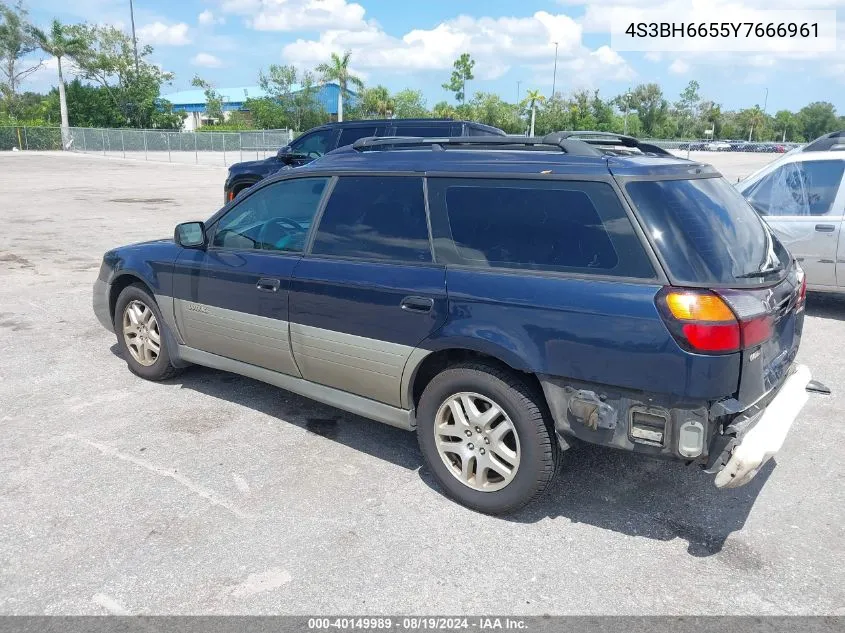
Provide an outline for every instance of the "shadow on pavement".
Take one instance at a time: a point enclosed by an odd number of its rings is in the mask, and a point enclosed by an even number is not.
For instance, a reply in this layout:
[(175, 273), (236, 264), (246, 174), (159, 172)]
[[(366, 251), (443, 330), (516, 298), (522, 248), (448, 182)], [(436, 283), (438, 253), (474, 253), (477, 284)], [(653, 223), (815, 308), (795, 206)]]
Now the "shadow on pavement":
[[(688, 552), (694, 556), (709, 556), (720, 552), (729, 535), (742, 528), (761, 489), (772, 472), (775, 463), (771, 460), (747, 486), (733, 490), (716, 490), (712, 478), (695, 466), (640, 456), (578, 442), (563, 454), (563, 465), (559, 476), (547, 494), (517, 513), (500, 519), (514, 522), (533, 523), (548, 517), (560, 517), (628, 535), (664, 541), (680, 538), (688, 542)], [(443, 492), (423, 462), (414, 434), (350, 414), (255, 380), (207, 368), (193, 367), (168, 383), (243, 406), (303, 428), (317, 435), (410, 470), (419, 469), (420, 478), (432, 489)], [(111, 351), (119, 355), (116, 344)]]
[(806, 313), (809, 316), (833, 319), (842, 321), (845, 320), (845, 295), (826, 293), (811, 292), (807, 294)]

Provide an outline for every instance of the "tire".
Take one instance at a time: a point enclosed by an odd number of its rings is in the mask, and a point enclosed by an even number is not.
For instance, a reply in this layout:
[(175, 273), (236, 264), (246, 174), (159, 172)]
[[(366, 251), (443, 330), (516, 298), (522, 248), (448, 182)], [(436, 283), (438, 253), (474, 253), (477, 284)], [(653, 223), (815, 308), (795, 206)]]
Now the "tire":
[[(117, 344), (130, 370), (135, 374), (148, 380), (159, 381), (171, 378), (180, 373), (182, 370), (173, 366), (167, 343), (168, 338), (165, 334), (166, 325), (157, 303), (144, 286), (140, 284), (133, 284), (126, 287), (119, 295), (116, 303), (114, 317), (114, 329), (117, 336)], [(146, 327), (143, 334), (135, 327), (129, 336), (131, 340), (137, 340), (141, 335), (150, 343), (130, 346), (124, 331), (124, 317), (129, 318), (130, 327), (135, 326), (126, 310), (130, 306), (146, 308), (151, 313), (148, 318), (146, 312), (141, 313), (148, 319), (142, 324)], [(140, 321), (137, 310), (132, 309), (136, 321)], [(158, 339), (157, 353), (154, 346), (156, 335)], [(148, 364), (139, 361), (138, 357), (145, 358)], [(144, 353), (147, 348), (151, 351)]]
[[(422, 393), (417, 412), (417, 432), (420, 449), (430, 469), (448, 496), (462, 505), (486, 514), (506, 514), (517, 510), (542, 495), (557, 474), (560, 456), (553, 427), (541, 394), (517, 373), (486, 363), (470, 362), (450, 367), (433, 378)], [(473, 423), (462, 446), (446, 444), (456, 439), (458, 422), (454, 413), (454, 398), (462, 403), (459, 416), (471, 422), (479, 412), (496, 416), (490, 422), (493, 427), (478, 434)], [(515, 461), (513, 455), (517, 456), (516, 467), (510, 469), (509, 481), (499, 474), (502, 464)], [(500, 425), (508, 420), (513, 430), (507, 431), (503, 441), (495, 440)], [(468, 456), (467, 471), (476, 471), (470, 478), (464, 476), (464, 460), (458, 457), (458, 451)], [(494, 458), (497, 470), (484, 466), (480, 480), (477, 472), (481, 464), (490, 465)], [(485, 408), (485, 400), (498, 408), (504, 416)], [(474, 402), (474, 413), (468, 413), (467, 398)], [(438, 426), (446, 420), (448, 426)]]

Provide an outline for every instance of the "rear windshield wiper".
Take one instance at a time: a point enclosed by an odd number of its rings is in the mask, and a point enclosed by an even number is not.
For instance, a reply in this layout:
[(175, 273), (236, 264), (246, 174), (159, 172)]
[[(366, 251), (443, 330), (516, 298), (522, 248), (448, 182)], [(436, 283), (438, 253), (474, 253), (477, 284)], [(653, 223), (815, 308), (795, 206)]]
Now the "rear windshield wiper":
[(777, 266), (767, 269), (736, 275), (737, 279), (764, 277), (776, 273), (780, 272), (784, 270), (783, 266)]

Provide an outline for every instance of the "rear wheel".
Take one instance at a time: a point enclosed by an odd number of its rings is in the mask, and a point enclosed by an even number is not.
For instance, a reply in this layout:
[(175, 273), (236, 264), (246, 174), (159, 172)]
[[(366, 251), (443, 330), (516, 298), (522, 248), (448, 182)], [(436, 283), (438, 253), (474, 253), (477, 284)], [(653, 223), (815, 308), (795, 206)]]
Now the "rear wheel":
[(117, 298), (114, 317), (114, 329), (117, 335), (118, 346), (131, 371), (144, 378), (157, 381), (171, 378), (181, 371), (172, 365), (164, 331), (164, 320), (154, 299), (144, 287), (139, 284), (133, 284), (125, 288)]
[(500, 514), (515, 511), (542, 494), (555, 476), (559, 460), (559, 450), (541, 397), (531, 385), (516, 373), (482, 363), (468, 363), (449, 368), (437, 375), (425, 388), (418, 407), (417, 432), (421, 451), (433, 473), (448, 495), (463, 505), (485, 513)]

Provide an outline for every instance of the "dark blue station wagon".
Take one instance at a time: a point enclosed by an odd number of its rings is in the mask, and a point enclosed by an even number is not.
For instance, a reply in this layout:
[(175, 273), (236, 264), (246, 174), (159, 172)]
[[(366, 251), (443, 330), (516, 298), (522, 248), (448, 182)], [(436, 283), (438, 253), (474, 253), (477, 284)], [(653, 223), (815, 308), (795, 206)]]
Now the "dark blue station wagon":
[(493, 138), (362, 139), (304, 166), (266, 178), (205, 221), (178, 225), (174, 238), (117, 248), (106, 253), (94, 291), (94, 310), (104, 326), (114, 332), (131, 371), (152, 381), (169, 378), (188, 365), (197, 364), (245, 375), (381, 422), (416, 431), (424, 458), (447, 494), (473, 509), (494, 514), (513, 511), (540, 495), (553, 479), (563, 452), (576, 440), (700, 464), (722, 488), (745, 484), (779, 448), (805, 402), (810, 370), (794, 362), (802, 332), (806, 285), (800, 267), (738, 193), (711, 167), (635, 147), (620, 151), (560, 134), (540, 139)]

